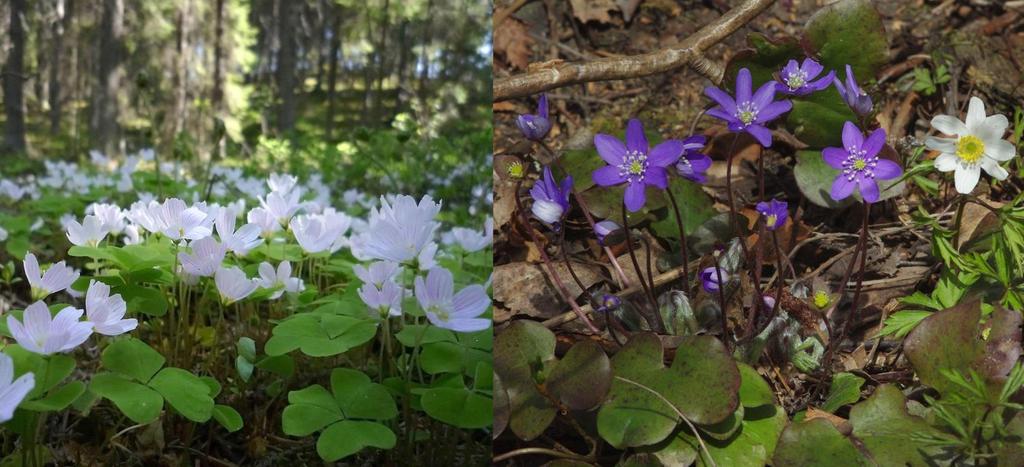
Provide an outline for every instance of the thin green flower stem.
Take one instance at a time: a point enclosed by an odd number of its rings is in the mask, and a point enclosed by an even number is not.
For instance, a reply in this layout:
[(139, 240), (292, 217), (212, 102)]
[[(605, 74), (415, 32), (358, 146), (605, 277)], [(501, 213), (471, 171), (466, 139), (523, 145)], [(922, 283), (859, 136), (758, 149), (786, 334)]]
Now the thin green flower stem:
[(637, 259), (634, 247), (633, 240), (628, 220), (628, 214), (626, 210), (625, 203), (621, 204), (621, 210), (623, 222), (623, 229), (625, 233), (628, 252), (639, 281), (647, 297), (655, 318), (652, 320), (644, 313), (645, 319), (651, 327), (655, 327), (659, 333), (665, 332), (664, 326), (661, 319), (656, 300), (653, 294), (653, 283), (649, 285), (644, 279), (644, 275)]
[(531, 239), (537, 247), (542, 259), (544, 267), (547, 269), (549, 277), (551, 278), (564, 301), (566, 301), (581, 320), (593, 334), (600, 336), (601, 332), (586, 315), (569, 293), (565, 285), (554, 269), (553, 264), (536, 235), (523, 208), (522, 202), (518, 195), (521, 189), (522, 181), (520, 180), (516, 186), (514, 199), (524, 227), (528, 232)]
[[(631, 285), (610, 247), (602, 245), (602, 248), (620, 279), (622, 289), (629, 288)], [(596, 232), (596, 222), (592, 216), (585, 200), (578, 192), (574, 185), (570, 189), (573, 196), (576, 200), (588, 223), (592, 232)], [(540, 144), (545, 149), (556, 165), (562, 172), (568, 174), (568, 172), (562, 164), (560, 158), (556, 156), (549, 146), (541, 140)]]
[(685, 424), (690, 428), (697, 440), (701, 449), (707, 457), (708, 463), (713, 467), (717, 467), (717, 465), (700, 435), (697, 429), (674, 404), (662, 395), (653, 389), (641, 383), (619, 376), (615, 376), (615, 379), (634, 385), (649, 392), (657, 397), (664, 403), (668, 405)]
[(859, 272), (850, 312), (836, 336), (830, 336), (829, 344), (822, 362), (826, 364), (825, 371), (830, 373), (831, 365), (827, 365), (834, 353), (845, 336), (850, 323), (857, 313), (857, 307), (861, 291), (866, 260), (866, 248), (869, 223), (870, 203), (864, 203), (864, 212), (861, 230), (854, 256), (851, 260), (840, 286), (838, 297), (832, 311), (837, 307), (843, 295), (854, 265), (859, 258)]
[(690, 279), (688, 267), (688, 247), (682, 217), (675, 197), (670, 188), (665, 190), (668, 196), (673, 208), (679, 234), (683, 273), (682, 280), (684, 293), (689, 299), (690, 295)]
[(960, 236), (960, 231), (962, 223), (962, 219), (966, 204), (967, 204), (967, 197), (960, 193), (957, 198), (958, 204), (954, 224), (954, 228), (955, 234), (953, 238), (953, 248), (959, 250)]

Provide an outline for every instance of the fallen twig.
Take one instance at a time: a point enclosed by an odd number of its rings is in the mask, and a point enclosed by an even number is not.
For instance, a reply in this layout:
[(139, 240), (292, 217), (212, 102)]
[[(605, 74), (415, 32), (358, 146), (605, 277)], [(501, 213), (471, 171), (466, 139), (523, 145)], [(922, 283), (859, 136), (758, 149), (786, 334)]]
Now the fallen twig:
[(705, 59), (704, 52), (746, 24), (772, 4), (774, 0), (748, 0), (686, 38), (678, 47), (640, 55), (598, 59), (590, 61), (565, 63), (560, 61), (553, 61), (522, 74), (494, 80), (493, 89), (494, 100), (499, 101), (531, 95), (543, 91), (568, 85), (588, 82), (634, 78), (667, 72), (687, 65), (716, 84), (720, 83), (724, 74), (722, 67)]

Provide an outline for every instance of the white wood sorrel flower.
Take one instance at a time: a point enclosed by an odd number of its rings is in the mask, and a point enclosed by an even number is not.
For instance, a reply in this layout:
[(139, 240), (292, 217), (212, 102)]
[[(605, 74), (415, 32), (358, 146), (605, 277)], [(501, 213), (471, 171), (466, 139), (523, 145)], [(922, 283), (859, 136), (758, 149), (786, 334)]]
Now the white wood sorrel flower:
[(487, 329), (491, 324), (491, 319), (479, 318), (491, 304), (483, 286), (476, 284), (468, 286), (454, 294), (454, 283), (452, 273), (446, 269), (438, 267), (430, 269), (425, 280), (421, 277), (415, 277), (415, 295), (429, 321), (436, 326), (458, 332), (473, 332)]
[(80, 273), (70, 267), (66, 266), (64, 261), (54, 264), (46, 270), (45, 274), (41, 272), (39, 264), (36, 257), (31, 253), (27, 253), (24, 260), (24, 266), (26, 277), (30, 285), (33, 299), (39, 300), (49, 295), (69, 288), (74, 281), (78, 279)]
[(35, 387), (34, 374), (30, 372), (23, 374), (14, 381), (14, 366), (12, 358), (5, 354), (0, 353), (0, 423), (3, 423), (11, 419), (15, 410), (25, 397)]
[(126, 303), (120, 294), (110, 295), (110, 287), (106, 284), (94, 280), (90, 282), (86, 297), (86, 308), (87, 320), (93, 323), (95, 332), (108, 336), (116, 336), (134, 330), (138, 324), (137, 319), (123, 319), (126, 312)]
[(978, 97), (971, 97), (965, 122), (948, 115), (936, 115), (931, 122), (932, 127), (945, 134), (955, 135), (954, 138), (932, 137), (926, 138), (926, 146), (941, 153), (935, 160), (935, 168), (942, 172), (955, 171), (954, 176), (956, 190), (962, 194), (970, 194), (976, 186), (982, 169), (997, 180), (1004, 180), (1009, 173), (998, 164), (1014, 158), (1015, 152), (1013, 144), (1001, 138), (1009, 124), (1005, 116), (998, 114), (986, 116), (984, 104)]
[(79, 321), (84, 311), (71, 307), (67, 307), (60, 311), (56, 316), (51, 318), (50, 311), (44, 302), (38, 301), (26, 307), (23, 316), (23, 320), (19, 322), (14, 316), (8, 316), (7, 321), (11, 334), (20, 346), (31, 352), (44, 355), (70, 351), (87, 340), (93, 331), (93, 322)]

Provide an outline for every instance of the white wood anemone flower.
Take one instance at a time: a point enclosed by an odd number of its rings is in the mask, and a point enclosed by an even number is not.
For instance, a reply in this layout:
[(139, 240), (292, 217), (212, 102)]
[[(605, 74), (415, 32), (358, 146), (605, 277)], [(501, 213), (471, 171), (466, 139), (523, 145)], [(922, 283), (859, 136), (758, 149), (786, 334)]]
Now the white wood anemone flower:
[(956, 136), (954, 138), (930, 137), (926, 139), (926, 146), (941, 153), (935, 160), (935, 168), (941, 172), (954, 171), (954, 179), (957, 192), (964, 194), (970, 194), (978, 184), (981, 169), (997, 180), (1005, 180), (1009, 174), (999, 164), (1015, 157), (1015, 149), (1013, 144), (1002, 139), (1009, 122), (1005, 116), (998, 114), (986, 116), (984, 104), (978, 97), (971, 97), (965, 122), (948, 115), (936, 115), (931, 122), (932, 127), (943, 133)]

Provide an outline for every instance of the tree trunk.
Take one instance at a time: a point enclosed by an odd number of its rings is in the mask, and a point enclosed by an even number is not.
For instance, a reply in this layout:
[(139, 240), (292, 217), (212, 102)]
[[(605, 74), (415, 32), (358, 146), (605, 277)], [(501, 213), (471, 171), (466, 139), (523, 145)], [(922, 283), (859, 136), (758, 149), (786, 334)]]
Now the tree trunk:
[(296, 13), (294, 3), (290, 0), (279, 0), (278, 20), (280, 45), (278, 52), (277, 74), (280, 103), (277, 128), (280, 133), (286, 133), (293, 129), (296, 116), (296, 95), (295, 91), (296, 77), (297, 45), (295, 39), (295, 19)]
[(26, 148), (24, 114), (24, 97), (23, 93), (24, 77), (24, 63), (25, 41), (24, 17), (26, 10), (26, 0), (11, 0), (10, 9), (10, 29), (11, 49), (3, 70), (4, 107), (6, 119), (4, 137), (4, 147), (13, 152), (23, 152)]
[(373, 112), (375, 123), (379, 123), (383, 114), (383, 100), (384, 96), (383, 89), (383, 83), (385, 76), (385, 71), (387, 39), (390, 27), (389, 16), (389, 10), (390, 0), (384, 0), (383, 9), (383, 16), (381, 28), (380, 38), (375, 55), (377, 59), (376, 80), (376, 92), (374, 101)]
[(222, 109), (221, 105), (223, 100), (223, 78), (222, 63), (223, 59), (224, 13), (224, 0), (216, 0), (215, 19), (214, 69), (213, 70), (213, 86), (211, 99), (211, 103), (214, 113), (218, 114)]
[(334, 6), (332, 10), (334, 18), (332, 23), (331, 36), (330, 51), (328, 59), (327, 96), (327, 108), (325, 122), (325, 139), (331, 140), (335, 120), (335, 105), (337, 77), (337, 70), (340, 59), (339, 54), (341, 46), (341, 33), (342, 15), (340, 11), (340, 7)]
[(64, 45), (65, 32), (70, 29), (73, 9), (73, 0), (56, 0), (56, 14), (52, 26), (52, 37), (51, 60), (49, 77), (50, 133), (59, 135), (62, 115), (62, 91), (61, 84), (62, 58), (65, 54)]
[(432, 39), (432, 18), (430, 11), (433, 4), (433, 0), (428, 0), (426, 11), (426, 21), (424, 27), (424, 31), (423, 38), (421, 42), (422, 48), (422, 53), (418, 86), (417, 92), (419, 99), (421, 109), (426, 109), (426, 100), (428, 92), (427, 86), (430, 64), (429, 46)]
[(176, 38), (177, 58), (175, 78), (175, 97), (171, 132), (169, 136), (173, 138), (185, 130), (185, 124), (188, 114), (187, 104), (188, 100), (188, 57), (190, 52), (189, 37), (191, 18), (191, 0), (184, 0), (178, 13), (176, 28)]
[(119, 113), (118, 94), (123, 76), (122, 61), (124, 4), (122, 0), (104, 0), (102, 18), (100, 28), (98, 77), (94, 97), (90, 126), (90, 130), (95, 139), (95, 146), (109, 155), (115, 153), (118, 145), (119, 129), (118, 119)]
[(405, 78), (407, 65), (409, 60), (409, 51), (410, 47), (406, 44), (407, 38), (408, 21), (404, 20), (400, 23), (398, 40), (399, 54), (398, 62), (394, 74), (396, 77), (395, 87), (397, 91), (397, 101), (389, 120), (393, 120), (396, 114), (404, 108), (403, 102)]

